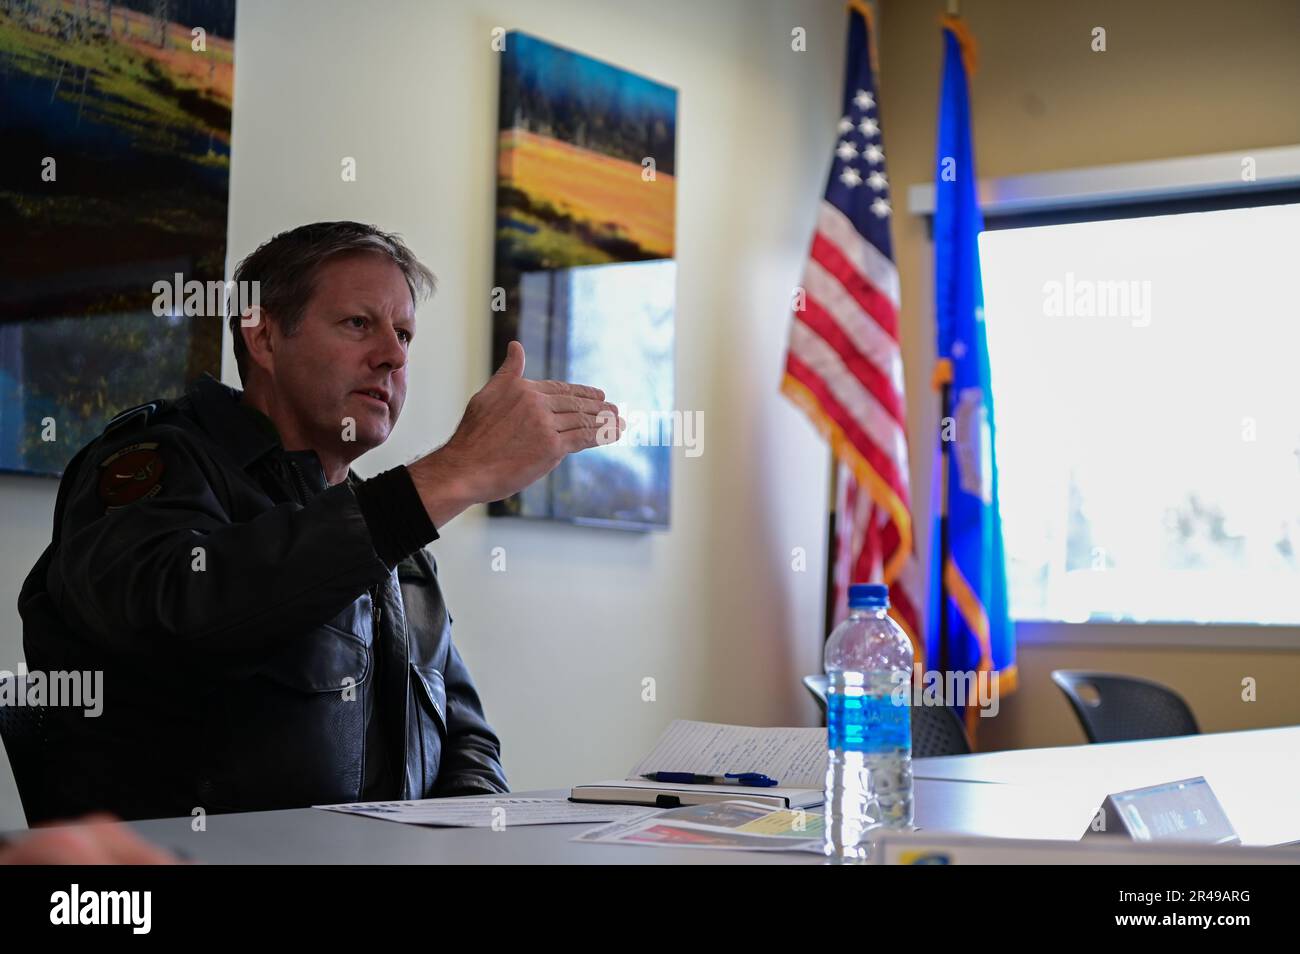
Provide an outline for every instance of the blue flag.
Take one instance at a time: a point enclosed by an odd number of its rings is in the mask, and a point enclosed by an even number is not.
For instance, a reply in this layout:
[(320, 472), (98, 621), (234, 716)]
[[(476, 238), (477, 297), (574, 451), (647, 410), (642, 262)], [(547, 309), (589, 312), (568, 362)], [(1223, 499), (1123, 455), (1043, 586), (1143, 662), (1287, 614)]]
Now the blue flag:
[[(1016, 675), (1014, 633), (1008, 614), (1005, 563), (997, 493), (998, 481), (994, 449), (994, 407), (984, 321), (982, 286), (977, 240), (984, 226), (977, 195), (971, 131), (967, 68), (963, 55), (970, 48), (958, 23), (944, 20), (944, 61), (938, 137), (933, 230), (936, 288), (937, 359), (935, 381), (944, 398), (934, 484), (933, 528), (926, 659), (931, 668), (944, 672), (981, 673), (1003, 693), (1014, 690)], [(973, 732), (977, 707), (966, 705), (966, 725)]]

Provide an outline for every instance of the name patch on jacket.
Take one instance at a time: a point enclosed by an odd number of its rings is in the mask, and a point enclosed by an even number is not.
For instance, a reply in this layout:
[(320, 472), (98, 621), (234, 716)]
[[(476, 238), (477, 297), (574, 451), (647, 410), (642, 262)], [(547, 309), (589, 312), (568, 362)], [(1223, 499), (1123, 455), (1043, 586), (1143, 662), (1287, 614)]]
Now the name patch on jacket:
[(117, 451), (102, 462), (98, 485), (99, 497), (106, 505), (108, 510), (116, 509), (141, 499), (154, 496), (162, 490), (161, 481), (165, 463), (157, 450), (157, 442), (132, 444)]

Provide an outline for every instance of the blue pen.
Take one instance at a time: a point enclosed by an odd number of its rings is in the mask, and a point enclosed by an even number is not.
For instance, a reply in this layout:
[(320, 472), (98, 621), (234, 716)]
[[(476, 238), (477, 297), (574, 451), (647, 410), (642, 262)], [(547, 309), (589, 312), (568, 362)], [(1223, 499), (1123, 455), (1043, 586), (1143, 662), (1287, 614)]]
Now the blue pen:
[(749, 772), (739, 773), (727, 773), (723, 776), (702, 775), (688, 772), (659, 772), (643, 774), (642, 778), (658, 782), (696, 784), (725, 784), (755, 787), (770, 787), (778, 785), (778, 781), (760, 773)]

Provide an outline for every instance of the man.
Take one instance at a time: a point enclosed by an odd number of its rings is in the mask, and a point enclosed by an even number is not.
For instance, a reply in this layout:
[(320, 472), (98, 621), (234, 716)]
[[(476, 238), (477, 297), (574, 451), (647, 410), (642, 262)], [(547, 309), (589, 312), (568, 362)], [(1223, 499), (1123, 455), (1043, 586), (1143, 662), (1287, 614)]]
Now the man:
[(85, 719), (81, 710), (51, 709), (44, 819), (104, 809), (131, 818), (508, 791), (499, 749), (467, 669), (456, 650), (434, 563), (423, 549), (445, 524), (468, 506), (509, 496), (551, 471), (567, 454), (616, 439), (624, 423), (597, 388), (523, 378), (524, 349), (512, 341), (504, 365), (472, 399), (450, 441), (412, 463), (360, 481), (348, 465), (387, 439), (403, 408), (416, 304), (433, 290), (433, 276), (395, 236), (350, 221), (307, 225), (274, 237), (239, 264), (235, 282), (259, 282), (260, 308), (230, 318), (243, 393), (205, 375), (178, 401), (157, 401), (121, 414), (69, 464), (58, 491), (52, 542), (28, 576), (19, 598), (28, 666), (33, 670), (103, 671), (103, 715)]

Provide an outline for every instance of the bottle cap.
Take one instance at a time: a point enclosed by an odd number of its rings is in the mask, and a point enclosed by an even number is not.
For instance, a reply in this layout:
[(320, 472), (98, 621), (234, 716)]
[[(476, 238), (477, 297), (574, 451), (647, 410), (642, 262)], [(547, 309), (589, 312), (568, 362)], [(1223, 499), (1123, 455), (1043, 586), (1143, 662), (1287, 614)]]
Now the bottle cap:
[(889, 596), (888, 587), (883, 584), (851, 584), (849, 588), (848, 604), (851, 609), (862, 608), (875, 609), (889, 608)]

